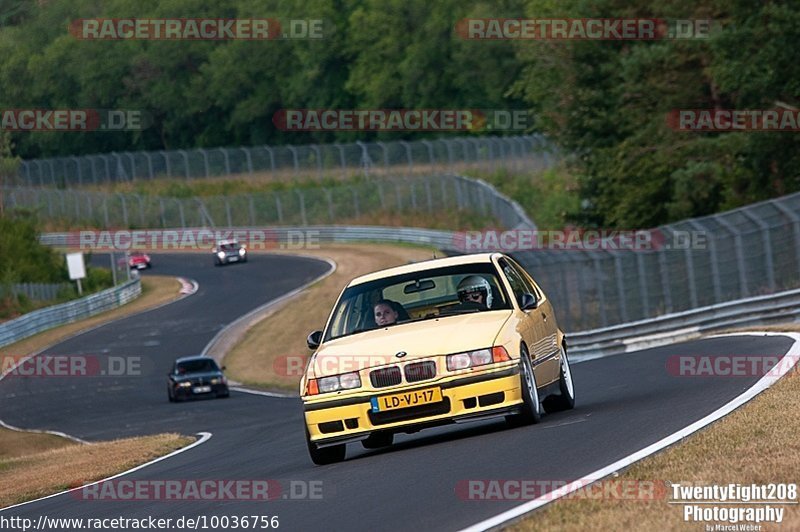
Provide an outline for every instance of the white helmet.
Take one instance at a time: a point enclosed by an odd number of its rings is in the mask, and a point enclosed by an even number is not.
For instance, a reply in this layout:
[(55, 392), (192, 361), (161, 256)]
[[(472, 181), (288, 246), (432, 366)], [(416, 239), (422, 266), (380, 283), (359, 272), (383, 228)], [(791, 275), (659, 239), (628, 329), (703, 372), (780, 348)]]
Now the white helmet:
[(491, 309), (492, 301), (492, 293), (491, 284), (483, 277), (476, 275), (469, 275), (460, 281), (457, 288), (458, 299), (462, 302), (464, 302), (467, 293), (477, 291), (482, 292), (486, 307)]

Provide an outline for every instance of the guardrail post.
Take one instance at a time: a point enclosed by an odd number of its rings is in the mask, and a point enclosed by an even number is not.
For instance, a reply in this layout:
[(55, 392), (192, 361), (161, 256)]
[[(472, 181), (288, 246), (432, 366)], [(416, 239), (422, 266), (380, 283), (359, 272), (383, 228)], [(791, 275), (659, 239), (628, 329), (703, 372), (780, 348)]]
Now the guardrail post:
[(658, 258), (660, 274), (659, 276), (662, 283), (662, 291), (664, 306), (664, 313), (669, 313), (673, 312), (669, 271), (666, 261), (666, 255), (667, 251), (666, 246), (658, 251)]
[(183, 202), (177, 199), (176, 200), (176, 201), (178, 205), (181, 228), (185, 228), (186, 227), (184, 211)]
[(323, 176), (323, 169), (321, 152), (319, 148), (316, 144), (312, 144), (308, 146), (314, 153), (317, 161), (318, 177), (321, 180)]
[(178, 150), (178, 153), (182, 155), (184, 162), (185, 167), (185, 171), (184, 173), (187, 180), (190, 179), (189, 163), (189, 159), (187, 154), (185, 150)]
[(274, 175), (276, 169), (275, 162), (275, 160), (273, 150), (270, 146), (266, 145), (264, 145), (264, 149), (266, 150), (269, 155), (270, 159), (270, 163), (271, 171)]
[(596, 254), (592, 256), (592, 260), (594, 269), (594, 274), (595, 286), (597, 287), (598, 299), (598, 310), (600, 315), (602, 327), (606, 327), (608, 324), (608, 319), (606, 309), (605, 310), (606, 304), (605, 299), (603, 274), (600, 265), (600, 260)]
[(331, 190), (326, 188), (324, 191), (326, 198), (328, 210), (329, 220), (332, 224), (334, 221), (334, 210), (332, 198), (332, 194)]
[(79, 186), (82, 186), (83, 182), (82, 170), (81, 168), (80, 161), (77, 157), (73, 156), (69, 158), (74, 161), (76, 165)]
[(289, 150), (292, 155), (293, 159), (294, 173), (295, 178), (298, 174), (299, 170), (299, 161), (297, 151), (295, 147), (291, 145), (286, 145), (285, 147)]
[(154, 179), (154, 171), (152, 157), (150, 153), (151, 152), (144, 152), (145, 157), (147, 158), (148, 164), (148, 170), (150, 180)]
[(253, 167), (251, 155), (250, 150), (249, 148), (243, 147), (242, 150), (245, 154), (248, 171), (249, 175), (253, 175)]
[(123, 216), (124, 227), (127, 228), (130, 226), (128, 218), (128, 213), (126, 200), (124, 195), (120, 193), (119, 195), (121, 203), (122, 210)]
[[(717, 303), (721, 302), (722, 298), (720, 282), (719, 265), (719, 260), (716, 243), (716, 237), (707, 238), (709, 245), (711, 269), (712, 283), (714, 294), (714, 302)], [(707, 227), (702, 224), (700, 220), (694, 219), (689, 219), (688, 222), (691, 225), (697, 230), (703, 233), (709, 234)]]
[(276, 205), (276, 209), (278, 216), (279, 223), (283, 223), (282, 203), (281, 203), (279, 195), (276, 194), (275, 197)]
[(760, 218), (751, 212), (749, 208), (743, 208), (741, 213), (756, 224), (761, 231), (762, 237), (762, 243), (764, 251), (764, 256), (767, 284), (771, 293), (775, 291), (775, 283), (773, 257), (770, 233), (769, 232), (769, 226)]
[(619, 302), (620, 316), (623, 323), (629, 321), (628, 317), (627, 304), (625, 297), (625, 279), (623, 274), (621, 252), (613, 252), (609, 250), (607, 251), (612, 257), (614, 261), (617, 289), (617, 295)]
[(644, 264), (644, 256), (642, 251), (636, 252), (637, 273), (639, 284), (639, 290), (642, 306), (642, 317), (645, 318), (650, 316), (649, 301), (649, 297), (646, 279), (646, 274)]
[(167, 177), (170, 178), (172, 177), (170, 161), (167, 152), (162, 150), (160, 152), (164, 158), (165, 162), (165, 165), (167, 173)]
[(343, 147), (340, 144), (336, 143), (334, 145), (338, 150), (340, 158), (340, 165), (342, 172), (342, 177), (344, 180), (347, 176), (347, 169), (345, 152)]
[(306, 215), (305, 200), (303, 192), (300, 190), (295, 190), (299, 198), (301, 218), (303, 227), (304, 226), (308, 225)]
[(714, 219), (734, 236), (735, 255), (736, 253), (740, 293), (741, 297), (746, 298), (749, 292), (747, 279), (745, 269), (744, 256), (742, 246), (741, 233), (735, 228), (722, 216), (719, 216)]
[(202, 156), (204, 161), (204, 165), (205, 177), (208, 178), (211, 176), (207, 150), (201, 148), (196, 151), (199, 151)]
[(230, 176), (231, 174), (230, 163), (228, 151), (226, 148), (219, 148), (223, 156), (225, 168), (226, 176)]
[(779, 200), (772, 201), (771, 205), (775, 206), (778, 210), (788, 217), (792, 221), (793, 233), (793, 237), (795, 256), (797, 271), (800, 272), (800, 216), (792, 210), (783, 204), (784, 200)]
[(136, 165), (135, 158), (133, 154), (129, 152), (125, 152), (129, 159), (131, 164), (131, 181), (135, 181), (137, 172), (136, 169)]

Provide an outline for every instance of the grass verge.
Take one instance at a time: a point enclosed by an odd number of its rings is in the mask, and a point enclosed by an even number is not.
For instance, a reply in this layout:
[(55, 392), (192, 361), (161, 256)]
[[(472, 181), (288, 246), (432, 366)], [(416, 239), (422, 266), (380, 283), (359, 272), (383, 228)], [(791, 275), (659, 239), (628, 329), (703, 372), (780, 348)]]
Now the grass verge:
[(338, 265), (334, 273), (309, 288), (287, 304), (276, 308), (264, 319), (251, 328), (240, 342), (227, 354), (225, 361), (228, 377), (250, 386), (279, 389), (296, 393), (303, 368), (297, 361), (306, 359), (311, 355), (304, 340), (312, 330), (322, 328), (340, 292), (349, 281), (358, 275), (414, 261), (430, 259), (433, 255), (433, 249), (406, 245), (370, 244), (327, 245), (317, 250), (305, 250), (296, 254), (333, 259)]
[[(93, 445), (82, 445), (62, 437), (45, 433), (18, 431), (0, 428), (0, 507), (19, 503), (118, 473), (184, 446), (195, 439), (174, 434), (165, 434), (105, 442)], [(0, 349), (0, 360), (7, 356), (18, 358), (32, 354), (89, 328), (164, 304), (179, 297), (180, 284), (174, 277), (158, 276), (142, 277), (142, 296), (119, 308), (73, 323), (54, 328)]]
[[(39, 438), (32, 442), (34, 446), (29, 452), (10, 457), (0, 456), (0, 508), (37, 498), (108, 477), (149, 461), (192, 443), (196, 438), (170, 433), (117, 440), (88, 445), (77, 444), (66, 440), (65, 444), (50, 448)], [(2, 430), (0, 434), (0, 441), (9, 439), (5, 432), (15, 432)], [(18, 433), (10, 437), (15, 439), (26, 438)]]
[[(800, 418), (795, 414), (800, 408), (800, 377), (795, 367), (785, 377), (750, 402), (711, 426), (663, 452), (634, 464), (615, 480), (631, 486), (640, 481), (650, 481), (658, 485), (664, 482), (698, 485), (797, 483), (800, 476)], [(578, 497), (557, 501), (512, 526), (514, 531), (549, 530), (669, 530), (704, 529), (703, 523), (683, 521), (683, 504), (669, 504), (671, 493), (661, 490), (663, 496), (648, 500)], [(800, 508), (796, 505), (785, 505), (783, 522), (778, 525), (762, 524), (761, 530), (800, 530)], [(715, 523), (709, 523), (713, 530), (729, 530), (714, 528)], [(740, 507), (753, 506), (741, 503)]]

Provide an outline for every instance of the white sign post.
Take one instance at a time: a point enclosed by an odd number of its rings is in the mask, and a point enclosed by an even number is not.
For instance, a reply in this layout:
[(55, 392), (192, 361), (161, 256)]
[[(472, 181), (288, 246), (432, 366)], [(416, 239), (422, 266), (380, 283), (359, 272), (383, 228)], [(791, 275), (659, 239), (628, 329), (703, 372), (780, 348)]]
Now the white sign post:
[(81, 279), (86, 278), (86, 271), (83, 257), (83, 253), (67, 253), (66, 257), (70, 280), (76, 280), (79, 296), (82, 295)]

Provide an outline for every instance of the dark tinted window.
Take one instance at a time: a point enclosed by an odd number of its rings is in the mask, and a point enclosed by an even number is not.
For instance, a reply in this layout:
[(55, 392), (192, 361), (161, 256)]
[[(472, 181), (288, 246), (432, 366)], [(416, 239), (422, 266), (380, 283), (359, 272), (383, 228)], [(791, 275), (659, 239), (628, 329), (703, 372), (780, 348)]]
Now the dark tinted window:
[(210, 359), (200, 359), (181, 362), (176, 365), (177, 374), (199, 373), (220, 371), (215, 361), (209, 358)]

